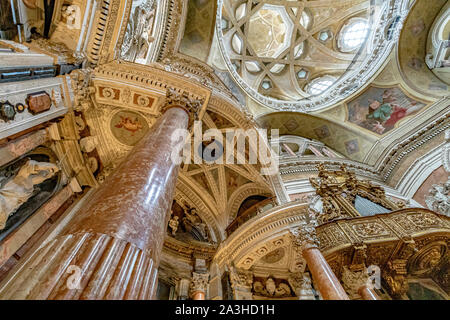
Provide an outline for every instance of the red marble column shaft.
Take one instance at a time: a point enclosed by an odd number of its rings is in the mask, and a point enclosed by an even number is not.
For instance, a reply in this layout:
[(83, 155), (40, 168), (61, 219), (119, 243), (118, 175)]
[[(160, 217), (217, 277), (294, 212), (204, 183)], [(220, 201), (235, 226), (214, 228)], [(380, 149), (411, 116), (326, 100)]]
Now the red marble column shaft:
[(349, 300), (348, 296), (337, 278), (321, 253), (318, 248), (314, 247), (310, 247), (303, 250), (303, 256), (307, 263), (309, 269), (311, 273), (315, 284), (317, 284), (319, 292), (320, 292), (324, 300)]
[(362, 286), (358, 291), (359, 294), (363, 300), (381, 300), (374, 290), (366, 286)]
[(172, 162), (171, 153), (181, 150), (182, 145), (171, 141), (171, 135), (175, 129), (187, 129), (189, 117), (187, 112), (180, 107), (171, 107), (161, 116), (148, 133), (135, 147), (124, 162), (116, 169), (90, 198), (59, 236), (29, 257), (19, 271), (5, 283), (0, 284), (0, 299), (153, 299), (156, 291), (157, 270), (176, 184), (179, 166)]
[(205, 292), (201, 291), (197, 291), (192, 293), (192, 299), (195, 300), (205, 300)]

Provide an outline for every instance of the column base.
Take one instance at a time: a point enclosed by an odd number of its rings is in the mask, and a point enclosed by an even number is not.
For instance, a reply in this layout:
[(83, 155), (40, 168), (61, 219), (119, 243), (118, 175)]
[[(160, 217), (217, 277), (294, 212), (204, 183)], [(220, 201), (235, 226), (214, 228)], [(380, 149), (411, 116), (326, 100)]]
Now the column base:
[(27, 258), (15, 272), (0, 285), (0, 299), (4, 300), (17, 299), (40, 300), (99, 300), (104, 299), (119, 300), (153, 300), (156, 289), (157, 270), (152, 259), (139, 248), (132, 244), (105, 234), (77, 233), (56, 238)]

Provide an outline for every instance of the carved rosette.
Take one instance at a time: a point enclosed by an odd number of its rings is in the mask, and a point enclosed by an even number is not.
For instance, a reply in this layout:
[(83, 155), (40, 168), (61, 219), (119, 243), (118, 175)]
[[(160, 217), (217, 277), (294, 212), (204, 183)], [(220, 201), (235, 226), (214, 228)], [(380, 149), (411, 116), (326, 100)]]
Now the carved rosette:
[(203, 103), (201, 100), (191, 97), (186, 91), (180, 92), (172, 88), (168, 88), (166, 98), (166, 103), (161, 112), (165, 112), (168, 108), (179, 107), (183, 109), (188, 113), (189, 117), (189, 126), (191, 126), (194, 121), (199, 119), (199, 114)]
[(190, 291), (191, 295), (196, 292), (202, 292), (206, 293), (209, 277), (209, 273), (203, 273), (193, 272), (193, 273), (190, 286)]
[(358, 292), (361, 288), (365, 286), (369, 283), (369, 279), (367, 269), (365, 268), (358, 271), (351, 271), (346, 265), (343, 270), (342, 276), (342, 280), (343, 286), (345, 290), (351, 299), (358, 299), (360, 296)]

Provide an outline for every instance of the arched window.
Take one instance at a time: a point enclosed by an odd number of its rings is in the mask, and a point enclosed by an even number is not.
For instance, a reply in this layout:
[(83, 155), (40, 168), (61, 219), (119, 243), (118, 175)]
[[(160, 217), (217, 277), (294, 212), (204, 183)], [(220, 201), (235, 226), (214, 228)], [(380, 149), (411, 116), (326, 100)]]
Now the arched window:
[(307, 92), (312, 95), (316, 95), (321, 93), (330, 87), (336, 80), (336, 78), (331, 76), (325, 76), (314, 79), (308, 85), (306, 89)]
[(338, 45), (339, 49), (343, 52), (351, 52), (359, 48), (364, 42), (366, 38), (368, 33), (369, 27), (367, 20), (362, 18), (352, 18), (344, 25), (339, 33), (338, 38)]

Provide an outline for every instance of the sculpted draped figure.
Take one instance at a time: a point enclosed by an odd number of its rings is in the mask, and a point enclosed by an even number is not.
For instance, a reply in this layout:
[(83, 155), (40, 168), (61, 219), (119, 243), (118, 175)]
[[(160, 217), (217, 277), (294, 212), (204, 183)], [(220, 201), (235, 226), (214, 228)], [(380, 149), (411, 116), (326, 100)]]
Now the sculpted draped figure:
[(43, 162), (38, 162), (34, 160), (29, 160), (21, 167), (16, 176), (6, 183), (0, 190), (0, 230), (3, 230), (10, 215), (11, 215), (24, 203), (33, 195), (34, 186), (39, 184), (52, 177), (59, 169), (55, 164)]
[(149, 44), (155, 40), (151, 35), (153, 27), (153, 19), (155, 14), (156, 4), (155, 0), (146, 0), (135, 8), (133, 13), (129, 20), (121, 52), (121, 55), (123, 59), (134, 62), (138, 59), (146, 59), (146, 57), (148, 52)]

